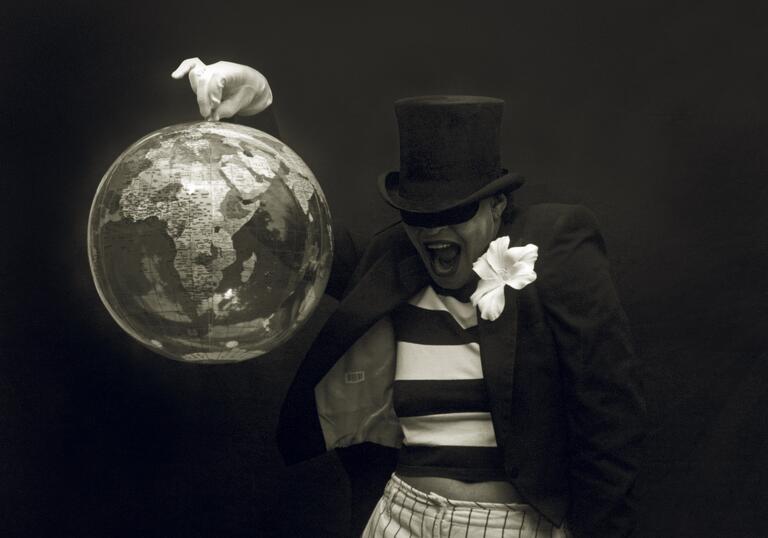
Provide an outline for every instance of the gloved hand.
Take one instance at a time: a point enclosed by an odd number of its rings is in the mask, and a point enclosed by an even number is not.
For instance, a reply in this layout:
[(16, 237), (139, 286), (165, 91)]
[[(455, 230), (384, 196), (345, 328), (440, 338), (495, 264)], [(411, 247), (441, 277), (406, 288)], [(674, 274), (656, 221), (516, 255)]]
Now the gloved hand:
[(250, 67), (226, 61), (219, 61), (208, 66), (198, 58), (190, 58), (183, 61), (171, 76), (177, 80), (188, 74), (191, 87), (196, 95), (200, 113), (205, 119), (216, 121), (222, 118), (228, 118), (236, 114), (251, 115), (261, 112), (272, 103), (272, 91), (266, 79), (261, 73)]

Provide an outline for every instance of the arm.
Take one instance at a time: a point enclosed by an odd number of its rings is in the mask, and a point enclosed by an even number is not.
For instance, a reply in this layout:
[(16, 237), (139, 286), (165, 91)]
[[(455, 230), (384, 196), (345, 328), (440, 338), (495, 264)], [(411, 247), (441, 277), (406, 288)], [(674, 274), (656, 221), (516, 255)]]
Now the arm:
[(333, 244), (333, 257), (331, 271), (325, 293), (337, 300), (341, 300), (342, 296), (350, 281), (354, 270), (358, 263), (359, 257), (359, 253), (346, 226), (338, 220), (334, 220), (332, 224)]
[(233, 120), (240, 124), (260, 130), (276, 138), (281, 139), (280, 132), (274, 103), (269, 108), (258, 114), (246, 116), (238, 115), (232, 117)]
[[(207, 120), (217, 121), (227, 118), (236, 118), (239, 123), (258, 129), (279, 138), (278, 124), (274, 110), (272, 90), (266, 78), (263, 74), (249, 66), (226, 61), (220, 61), (207, 65), (198, 58), (190, 58), (182, 61), (172, 75), (175, 80), (187, 76), (191, 87), (196, 96), (201, 116)], [(346, 227), (337, 221), (333, 221), (332, 227), (334, 250), (333, 263), (326, 293), (339, 300), (357, 263), (358, 253)]]
[(577, 206), (561, 217), (555, 227), (546, 262), (540, 265), (541, 288), (548, 318), (555, 337), (564, 374), (564, 396), (566, 400), (571, 449), (570, 472), (571, 507), (566, 517), (569, 527), (577, 537), (617, 537), (629, 535), (635, 527), (635, 509), (631, 493), (637, 474), (645, 425), (645, 408), (639, 385), (637, 367), (633, 354), (627, 320), (618, 300), (609, 271), (604, 242), (592, 212)]

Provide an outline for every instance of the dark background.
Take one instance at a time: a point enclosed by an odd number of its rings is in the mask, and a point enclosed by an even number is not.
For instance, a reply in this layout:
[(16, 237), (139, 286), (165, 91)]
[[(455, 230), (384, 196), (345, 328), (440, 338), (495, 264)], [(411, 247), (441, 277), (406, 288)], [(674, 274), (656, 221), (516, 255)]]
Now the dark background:
[(379, 199), (373, 184), (377, 174), (397, 167), (397, 134), (391, 101), (408, 95), (453, 92), (500, 96), (507, 101), (502, 145), (506, 165), (530, 178), (519, 197), (521, 203), (549, 200), (584, 203), (599, 215), (616, 279), (644, 364), (652, 427), (639, 488), (642, 509), (639, 536), (765, 536), (768, 447), (766, 335), (768, 328), (768, 23), (758, 4), (655, 2), (622, 3), (472, 2), (457, 10), (444, 3), (379, 3), (364, 7), (224, 2), (105, 5), (21, 3), (0, 8), (2, 250), (0, 264), (0, 536), (334, 536), (343, 533), (349, 502), (346, 478), (332, 455), (290, 469), (282, 465), (272, 438), (277, 410), (300, 356), (331, 305), (324, 305), (310, 325), (282, 350), (239, 365), (209, 367), (172, 362), (141, 348), (118, 328), (99, 301), (90, 277), (85, 244), (88, 209), (102, 175), (123, 149), (150, 130), (197, 118), (196, 103), (187, 83), (168, 76), (182, 58), (226, 59), (258, 67), (272, 82), (282, 138), (302, 156), (320, 179), (335, 217), (352, 227), (358, 240), (397, 218)]

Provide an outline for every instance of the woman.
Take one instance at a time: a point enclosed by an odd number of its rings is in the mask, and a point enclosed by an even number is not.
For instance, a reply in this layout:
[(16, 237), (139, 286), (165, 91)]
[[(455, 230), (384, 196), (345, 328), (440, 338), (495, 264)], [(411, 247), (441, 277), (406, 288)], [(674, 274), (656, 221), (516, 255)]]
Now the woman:
[[(288, 392), (280, 420), (277, 443), (288, 463), (304, 460), (332, 448), (379, 445), (398, 449), (397, 466), (362, 533), (369, 536), (626, 536), (635, 527), (631, 491), (636, 476), (644, 413), (626, 321), (610, 279), (603, 241), (591, 212), (579, 206), (543, 204), (518, 211), (511, 203), (511, 193), (522, 185), (524, 179), (501, 168), (499, 147), (502, 101), (490, 97), (433, 96), (400, 100), (395, 106), (400, 132), (400, 170), (381, 177), (378, 185), (385, 201), (400, 211), (403, 221), (376, 235), (352, 275), (339, 305), (310, 348)], [(204, 118), (218, 119), (242, 111), (249, 113), (268, 107), (268, 83), (255, 69), (222, 62), (207, 67), (197, 59), (184, 61), (173, 76), (189, 76)]]

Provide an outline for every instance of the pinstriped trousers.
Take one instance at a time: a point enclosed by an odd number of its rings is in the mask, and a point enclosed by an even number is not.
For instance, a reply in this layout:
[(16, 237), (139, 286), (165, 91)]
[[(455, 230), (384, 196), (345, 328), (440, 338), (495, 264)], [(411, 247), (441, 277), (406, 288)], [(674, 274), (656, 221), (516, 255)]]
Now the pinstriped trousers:
[(474, 502), (448, 499), (433, 493), (425, 493), (410, 486), (393, 474), (387, 484), (383, 495), (377, 504), (362, 534), (363, 538), (566, 538), (567, 534), (563, 528), (556, 528), (527, 504)]

